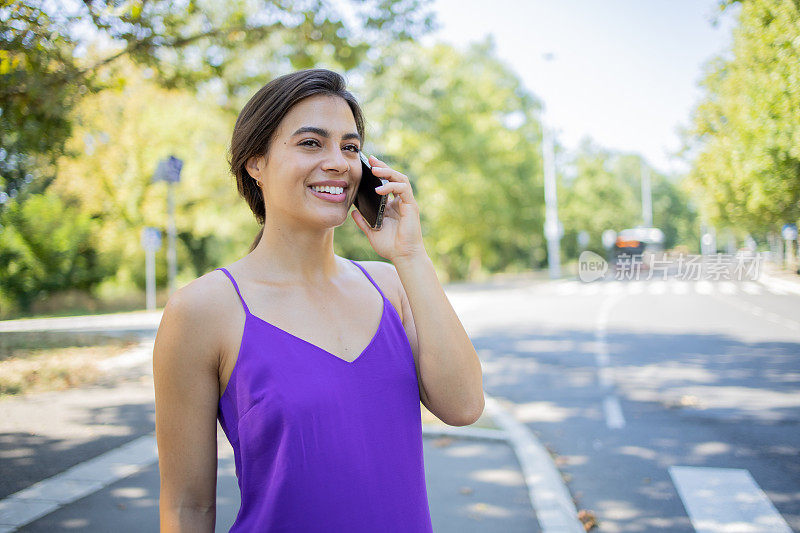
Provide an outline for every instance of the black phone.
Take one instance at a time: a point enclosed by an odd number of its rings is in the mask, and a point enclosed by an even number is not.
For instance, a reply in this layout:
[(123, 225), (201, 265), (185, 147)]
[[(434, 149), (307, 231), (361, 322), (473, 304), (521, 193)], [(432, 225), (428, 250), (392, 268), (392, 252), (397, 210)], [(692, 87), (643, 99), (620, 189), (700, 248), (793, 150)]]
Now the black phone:
[(359, 152), (362, 166), (362, 175), (357, 193), (354, 201), (354, 205), (372, 228), (378, 230), (381, 228), (388, 194), (382, 195), (375, 191), (376, 187), (388, 182), (388, 180), (378, 178), (372, 173), (371, 166), (368, 162), (368, 158), (363, 152)]

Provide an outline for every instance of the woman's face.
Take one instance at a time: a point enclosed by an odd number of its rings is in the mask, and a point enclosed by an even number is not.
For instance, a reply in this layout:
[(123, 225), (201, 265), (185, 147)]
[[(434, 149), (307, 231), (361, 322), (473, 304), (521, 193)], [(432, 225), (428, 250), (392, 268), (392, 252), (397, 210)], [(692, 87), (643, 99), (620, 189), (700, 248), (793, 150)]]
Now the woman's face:
[[(337, 96), (317, 95), (302, 100), (291, 109), (281, 122), (271, 143), (267, 160), (263, 157), (249, 159), (247, 167), (248, 172), (262, 183), (266, 207), (266, 216), (270, 219), (274, 215), (279, 221), (289, 217), (327, 227), (342, 225), (346, 219), (362, 174), (359, 152), (361, 143), (352, 111), (345, 100)], [(334, 179), (344, 189), (341, 195), (328, 195), (312, 192), (311, 185)]]

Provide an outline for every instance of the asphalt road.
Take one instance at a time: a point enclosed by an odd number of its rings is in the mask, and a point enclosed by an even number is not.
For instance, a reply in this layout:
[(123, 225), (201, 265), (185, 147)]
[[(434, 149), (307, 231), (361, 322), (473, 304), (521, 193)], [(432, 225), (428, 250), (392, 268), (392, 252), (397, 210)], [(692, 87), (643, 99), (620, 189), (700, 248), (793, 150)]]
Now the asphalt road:
[(800, 296), (774, 291), (753, 282), (672, 281), (624, 281), (512, 283), (482, 290), (466, 285), (448, 293), (482, 358), (486, 392), (516, 403), (516, 417), (527, 424), (554, 454), (578, 508), (593, 510), (602, 532), (664, 531), (669, 532), (713, 531), (772, 532), (800, 530), (800, 308)]
[[(800, 530), (800, 297), (753, 282), (618, 281), (583, 283), (576, 280), (544, 281), (535, 277), (482, 284), (451, 285), (446, 290), (482, 359), (486, 393), (513, 403), (514, 416), (528, 426), (552, 452), (578, 508), (591, 510), (598, 520), (598, 532), (661, 531), (668, 532), (715, 531), (770, 532)], [(0, 445), (0, 498), (153, 432), (152, 379), (132, 371), (129, 380), (81, 391), (38, 396), (38, 402), (15, 406), (5, 402)], [(96, 510), (126, 511), (134, 500), (142, 516), (154, 517), (153, 487), (158, 471), (151, 468), (30, 524), (30, 530), (53, 530), (53, 525), (92, 529), (86, 518), (102, 519)], [(465, 507), (458, 489), (465, 481), (432, 474), (453, 486), (433, 493), (453, 494), (463, 512), (436, 518), (439, 523), (460, 525), (458, 531), (468, 531), (467, 523), (487, 531), (509, 528), (478, 517), (505, 516), (493, 507)], [(514, 460), (502, 446), (480, 448), (472, 445), (453, 455), (481, 457), (480, 472), (503, 471), (513, 478)], [(529, 512), (522, 503), (521, 479), (502, 478), (512, 489), (507, 495), (491, 490), (522, 518)], [(147, 331), (158, 323), (156, 315), (138, 316), (135, 325), (120, 315), (127, 328)], [(221, 510), (221, 520), (229, 520), (238, 503), (232, 500)], [(222, 476), (221, 491), (229, 494), (235, 480)], [(431, 461), (429, 466), (444, 465), (442, 472), (457, 472), (444, 461)], [(75, 328), (69, 319), (55, 319), (56, 327)], [(92, 329), (116, 328), (99, 319)], [(439, 452), (426, 444), (426, 456)]]

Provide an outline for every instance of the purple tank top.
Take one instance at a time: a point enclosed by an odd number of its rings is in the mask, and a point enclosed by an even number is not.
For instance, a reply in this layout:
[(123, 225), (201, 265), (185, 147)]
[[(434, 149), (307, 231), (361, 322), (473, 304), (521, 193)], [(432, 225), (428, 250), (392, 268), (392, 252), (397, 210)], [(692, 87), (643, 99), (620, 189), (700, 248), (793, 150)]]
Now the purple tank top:
[(218, 419), (234, 451), (236, 473), (241, 494), (241, 506), (230, 532), (394, 532), (415, 533), (432, 531), (424, 472), (420, 403), (414, 358), (403, 325), (393, 305), (362, 266), (351, 260), (378, 290), (384, 303), (380, 323), (369, 345), (351, 363), (251, 314), (232, 275), (224, 268), (219, 268), (229, 277), (243, 305), (246, 318), (238, 357), (229, 382), (219, 401)]

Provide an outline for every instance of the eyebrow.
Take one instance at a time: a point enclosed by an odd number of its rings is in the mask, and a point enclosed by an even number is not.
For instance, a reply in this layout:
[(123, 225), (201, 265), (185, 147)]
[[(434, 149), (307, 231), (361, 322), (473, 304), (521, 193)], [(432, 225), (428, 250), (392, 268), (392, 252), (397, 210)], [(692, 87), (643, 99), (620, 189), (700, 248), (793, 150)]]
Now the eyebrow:
[[(321, 128), (310, 126), (304, 126), (296, 130), (292, 135), (292, 137), (304, 133), (314, 133), (326, 138), (330, 138), (330, 134), (328, 130)], [(342, 135), (342, 140), (355, 139), (361, 142), (361, 138), (359, 134), (354, 132)]]

